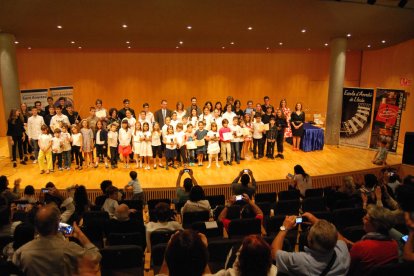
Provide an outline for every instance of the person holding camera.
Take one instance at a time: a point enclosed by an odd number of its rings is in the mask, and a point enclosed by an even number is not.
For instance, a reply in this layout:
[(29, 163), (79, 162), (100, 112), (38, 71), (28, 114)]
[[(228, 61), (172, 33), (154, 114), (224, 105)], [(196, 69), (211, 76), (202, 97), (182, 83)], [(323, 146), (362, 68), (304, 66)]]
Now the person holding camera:
[[(272, 244), (272, 257), (276, 262), (276, 267), (280, 273), (291, 275), (346, 275), (349, 269), (351, 261), (346, 242), (348, 242), (337, 230), (335, 226), (326, 220), (319, 219), (309, 213), (304, 213), (302, 217), (292, 216), (286, 216), (285, 220)], [(312, 225), (307, 236), (308, 245), (303, 252), (287, 252), (282, 250), (283, 244), (288, 232), (293, 229), (302, 222), (302, 219), (306, 219)]]
[[(241, 195), (245, 193), (246, 194), (251, 198), (255, 193), (256, 189), (256, 181), (253, 175), (253, 172), (249, 169), (243, 169), (239, 174), (233, 181), (231, 185), (233, 192), (234, 195)], [(251, 185), (249, 186), (250, 181)]]
[[(192, 185), (199, 185), (194, 177), (192, 169), (187, 168), (185, 169), (180, 170), (176, 183), (176, 199), (173, 200), (175, 204), (180, 203), (184, 204), (189, 198), (189, 195), (192, 187), (194, 186)], [(185, 172), (186, 173), (191, 177), (184, 178), (183, 187), (180, 187), (181, 183), (181, 179)]]

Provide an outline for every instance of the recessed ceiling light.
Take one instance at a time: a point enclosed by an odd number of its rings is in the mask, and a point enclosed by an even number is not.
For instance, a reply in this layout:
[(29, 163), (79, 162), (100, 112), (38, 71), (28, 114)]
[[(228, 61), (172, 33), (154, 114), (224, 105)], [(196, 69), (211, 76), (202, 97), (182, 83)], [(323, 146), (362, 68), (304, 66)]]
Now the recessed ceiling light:
[(71, 41), (71, 44), (75, 44), (75, 41)]
[(179, 49), (179, 46), (174, 47), (177, 49)]
[(306, 33), (306, 29), (302, 29), (301, 31), (302, 33)]
[(225, 49), (225, 46), (222, 46), (222, 49)]
[(368, 48), (372, 48), (371, 47), (370, 43), (369, 45), (367, 45)]
[(353, 36), (349, 33), (345, 36), (349, 37)]
[(60, 25), (57, 25), (58, 30), (59, 29), (60, 29), (64, 28)]
[(386, 40), (382, 40), (381, 43), (385, 44), (386, 42)]
[(324, 46), (328, 46), (330, 44), (326, 43), (325, 42)]
[(246, 29), (250, 30), (253, 30), (253, 27), (250, 26)]
[(282, 46), (283, 44), (283, 42), (279, 42), (279, 45)]
[(26, 49), (31, 50), (32, 48), (30, 46)]
[(192, 28), (192, 26), (188, 25), (186, 28), (189, 30), (193, 29)]
[(266, 50), (269, 50), (270, 48), (271, 47), (266, 47)]
[(179, 43), (181, 46), (184, 42), (183, 41), (179, 41)]
[(126, 47), (129, 49), (131, 49), (131, 46)]
[(79, 45), (78, 49), (82, 49), (81, 45), (80, 47)]
[(130, 41), (126, 41), (126, 44), (130, 44)]
[(309, 51), (312, 49), (310, 48), (306, 49)]
[(19, 44), (19, 41), (16, 41), (13, 43), (18, 44)]
[(234, 42), (230, 42), (231, 46), (232, 45), (236, 44)]
[(122, 28), (127, 28), (128, 27), (125, 23), (124, 25), (123, 23)]

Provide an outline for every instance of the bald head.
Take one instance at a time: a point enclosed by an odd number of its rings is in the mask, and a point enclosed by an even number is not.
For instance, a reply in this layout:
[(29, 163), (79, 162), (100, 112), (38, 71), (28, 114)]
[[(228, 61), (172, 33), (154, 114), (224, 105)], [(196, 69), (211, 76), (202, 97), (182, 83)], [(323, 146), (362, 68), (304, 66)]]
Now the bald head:
[(121, 221), (125, 221), (129, 219), (129, 207), (125, 204), (121, 204), (116, 208), (115, 215), (117, 219), (117, 220)]
[(56, 205), (52, 203), (40, 208), (37, 213), (36, 215), (35, 222), (35, 226), (40, 235), (44, 236), (53, 235), (57, 233), (60, 219), (60, 212)]

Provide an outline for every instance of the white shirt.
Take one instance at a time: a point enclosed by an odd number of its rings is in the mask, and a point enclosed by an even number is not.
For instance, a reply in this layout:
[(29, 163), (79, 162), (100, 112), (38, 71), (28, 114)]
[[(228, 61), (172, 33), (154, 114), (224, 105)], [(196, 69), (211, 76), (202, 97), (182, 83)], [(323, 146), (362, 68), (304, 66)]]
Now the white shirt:
[(197, 128), (198, 118), (199, 117), (191, 117), (189, 121), (189, 123), (191, 123), (194, 128)]
[(80, 141), (81, 133), (75, 133), (77, 134), (72, 134), (72, 146), (76, 146), (80, 147), (81, 145)]
[(176, 149), (177, 148), (176, 144), (172, 145), (171, 144), (170, 145), (171, 141), (176, 142), (174, 141), (176, 137), (174, 134), (169, 134), (165, 136), (164, 143), (166, 144), (166, 148), (172, 150)]
[(135, 129), (136, 120), (132, 115), (131, 118), (129, 118), (125, 117), (126, 120), (127, 118), (129, 128), (130, 128), (133, 133)]
[(257, 123), (255, 122), (251, 125), (253, 125), (253, 138), (256, 139), (262, 139), (263, 135), (262, 132), (259, 131), (262, 130), (264, 124), (262, 123), (264, 122)]
[(143, 119), (139, 118), (138, 120), (141, 124), (141, 128), (143, 128), (143, 125), (145, 122), (148, 123), (150, 132), (152, 129), (152, 123), (146, 119)]
[(132, 136), (133, 136), (133, 142), (134, 144), (138, 144), (141, 143), (141, 138), (143, 138), (143, 134), (142, 131), (135, 131)]
[(185, 132), (183, 131), (179, 131), (181, 132), (176, 132), (175, 135), (176, 140), (178, 145), (178, 149), (179, 148), (185, 144)]
[(27, 132), (29, 139), (31, 139), (38, 140), (38, 139), (42, 132), (41, 131), (41, 127), (44, 123), (44, 120), (42, 116), (38, 115), (34, 116), (32, 116), (28, 118), (27, 128)]
[(179, 122), (178, 120), (171, 120), (171, 123), (170, 123), (173, 127), (175, 131), (176, 129), (176, 127)]
[(154, 116), (152, 112), (148, 111), (146, 114), (146, 120), (151, 123), (150, 125), (152, 128), (152, 124), (153, 124), (155, 120), (154, 121)]
[(96, 137), (95, 141), (96, 139), (96, 144), (99, 145), (104, 145), (105, 143), (105, 141), (102, 141), (100, 138), (101, 129), (100, 131), (99, 129), (96, 133), (96, 134), (95, 138)]
[(229, 127), (232, 133), (236, 133), (236, 138), (233, 134), (233, 138), (232, 138), (231, 142), (241, 142), (243, 141), (242, 137), (242, 133), (241, 128), (239, 125), (235, 125), (231, 124), (230, 126), (229, 124)]
[(67, 125), (70, 125), (70, 123), (67, 116), (63, 114), (59, 115), (58, 116), (57, 114), (52, 117), (50, 122), (50, 126), (52, 129), (53, 131), (55, 128), (59, 128), (59, 123), (62, 122)]
[(181, 111), (173, 111), (176, 112), (177, 116), (177, 120), (178, 122), (182, 122), (182, 119), (185, 115), (186, 117), (186, 110), (182, 110), (184, 111), (179, 112)]
[[(207, 133), (207, 136), (210, 138), (219, 138), (219, 132), (217, 131), (215, 132), (211, 130)], [(209, 145), (211, 144), (218, 143), (218, 141), (215, 141), (209, 140)]]
[(102, 210), (107, 212), (108, 213), (110, 218), (114, 218), (115, 217), (115, 213), (116, 209), (118, 206), (118, 202), (116, 200), (109, 198), (107, 198), (104, 203), (102, 207)]
[(132, 136), (132, 133), (130, 129), (126, 130), (122, 128), (119, 130), (119, 134), (118, 136), (119, 142), (121, 146), (126, 146), (130, 145), (131, 140)]
[(217, 131), (219, 131), (222, 127), (222, 119), (221, 117), (217, 117), (217, 118), (213, 116), (211, 119), (211, 123), (215, 122), (217, 125)]
[(205, 125), (205, 129), (210, 130), (211, 126), (210, 127), (211, 123), (212, 115), (211, 113), (207, 115), (201, 114), (199, 117), (199, 121), (203, 121)]
[(300, 192), (304, 197), (306, 189), (311, 189), (312, 187), (312, 180), (310, 176), (309, 175), (305, 181), (304, 177), (300, 174), (295, 174), (293, 178), (293, 180), (295, 180), (297, 184), (297, 190), (298, 188)]
[(61, 137), (57, 138), (59, 137), (53, 137), (52, 140), (52, 152), (55, 153), (62, 153), (63, 149), (62, 148), (63, 141)]
[(39, 147), (42, 148), (48, 147), (50, 143), (52, 140), (52, 136), (49, 134), (42, 134), (44, 133), (40, 134), (38, 141)]
[(113, 131), (109, 131), (108, 134), (108, 146), (111, 147), (117, 147), (118, 141), (118, 133)]
[(161, 130), (163, 138), (164, 137), (168, 136), (167, 135), (167, 129), (169, 125), (165, 124), (164, 125)]
[(161, 136), (160, 138), (161, 132), (157, 131), (153, 131), (151, 137), (151, 145), (154, 146), (160, 146), (161, 144)]
[(61, 135), (61, 137), (63, 141), (63, 151), (70, 151), (71, 149), (71, 144), (70, 142), (71, 134), (67, 132), (62, 132)]
[(158, 230), (181, 230), (183, 229), (181, 224), (179, 222), (175, 221), (170, 221), (166, 222), (149, 222), (146, 226), (146, 236), (147, 248), (151, 249), (150, 238), (152, 232)]
[(234, 112), (226, 112), (222, 114), (222, 120), (227, 119), (230, 126), (231, 123), (232, 125), (233, 119), (233, 118), (237, 116)]
[(147, 138), (151, 137), (151, 131), (143, 131), (142, 133), (144, 140), (141, 142), (151, 142), (151, 138), (150, 141), (146, 141)]
[(107, 113), (105, 108), (102, 108), (99, 110), (96, 109), (95, 116), (99, 118), (105, 118), (107, 117)]

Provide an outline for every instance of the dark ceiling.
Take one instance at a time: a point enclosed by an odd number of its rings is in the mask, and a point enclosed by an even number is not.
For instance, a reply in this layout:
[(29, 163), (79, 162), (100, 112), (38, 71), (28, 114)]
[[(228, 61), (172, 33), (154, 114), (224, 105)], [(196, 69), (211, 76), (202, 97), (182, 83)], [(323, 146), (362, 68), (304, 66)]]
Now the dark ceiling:
[[(0, 31), (15, 34), (18, 47), (45, 48), (97, 48), (116, 49), (129, 47), (139, 50), (172, 50), (176, 48), (188, 50), (219, 50), (224, 49), (230, 51), (260, 50), (280, 48), (324, 48), (331, 38), (345, 36), (350, 33), (348, 48), (353, 49), (381, 48), (414, 38), (414, 1), (410, 0), (403, 9), (398, 6), (400, 0), (379, 0), (373, 5), (368, 5), (367, 1), (265, 0), (72, 0), (0, 0)], [(123, 23), (129, 27), (123, 28)]]

